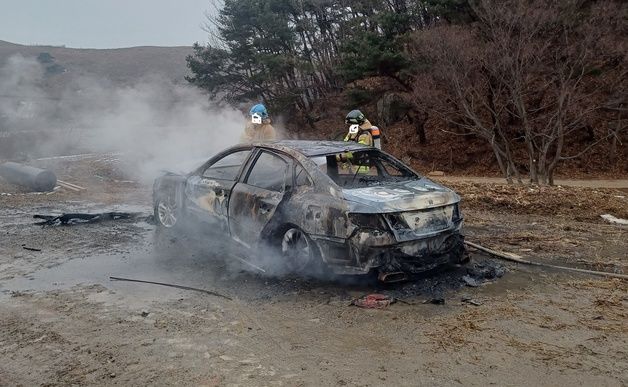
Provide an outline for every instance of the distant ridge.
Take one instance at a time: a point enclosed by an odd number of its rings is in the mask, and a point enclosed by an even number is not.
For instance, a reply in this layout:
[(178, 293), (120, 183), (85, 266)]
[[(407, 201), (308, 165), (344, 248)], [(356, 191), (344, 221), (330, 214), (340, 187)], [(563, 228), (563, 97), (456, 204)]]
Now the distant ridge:
[(117, 84), (130, 84), (143, 77), (152, 75), (167, 78), (177, 83), (185, 82), (184, 77), (187, 73), (186, 56), (192, 53), (192, 47), (182, 46), (169, 47), (151, 46), (143, 46), (111, 49), (71, 48), (60, 46), (36, 45), (22, 45), (0, 40), (0, 68), (4, 65), (10, 56), (19, 54), (23, 56), (36, 58), (40, 53), (48, 53), (54, 57), (55, 62), (67, 69), (67, 73), (62, 74), (63, 77), (71, 77), (83, 75), (89, 75), (101, 79), (109, 80)]

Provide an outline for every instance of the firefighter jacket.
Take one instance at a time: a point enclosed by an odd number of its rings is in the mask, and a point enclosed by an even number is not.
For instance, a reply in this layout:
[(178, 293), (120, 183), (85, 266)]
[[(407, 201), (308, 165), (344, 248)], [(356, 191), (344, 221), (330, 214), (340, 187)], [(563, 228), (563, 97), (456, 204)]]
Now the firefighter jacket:
[[(350, 141), (354, 141), (360, 144), (372, 147), (374, 146), (374, 137), (372, 133), (372, 129), (377, 129), (366, 119), (363, 124), (360, 125), (358, 133), (354, 134), (349, 133), (345, 136), (344, 141), (346, 142)], [(353, 152), (346, 152), (343, 154), (336, 158), (342, 162), (347, 162), (350, 164), (353, 158)], [(366, 165), (354, 165), (353, 167), (358, 169), (356, 171), (361, 174), (365, 174), (369, 173), (370, 167)], [(348, 168), (350, 167), (344, 164), (343, 168)], [(377, 134), (379, 135), (379, 130), (377, 130)]]
[(373, 146), (377, 146), (379, 149), (379, 144), (375, 142), (379, 140), (380, 136), (380, 132), (379, 128), (373, 125), (367, 120), (365, 120), (362, 125), (359, 126), (359, 131), (357, 134), (353, 135), (349, 133), (345, 136), (344, 141), (354, 141), (361, 144), (373, 147)]
[(243, 143), (248, 143), (263, 142), (272, 141), (276, 139), (276, 132), (272, 125), (270, 124), (270, 120), (266, 120), (268, 121), (261, 124), (253, 124), (252, 122), (248, 122), (241, 136), (240, 141)]

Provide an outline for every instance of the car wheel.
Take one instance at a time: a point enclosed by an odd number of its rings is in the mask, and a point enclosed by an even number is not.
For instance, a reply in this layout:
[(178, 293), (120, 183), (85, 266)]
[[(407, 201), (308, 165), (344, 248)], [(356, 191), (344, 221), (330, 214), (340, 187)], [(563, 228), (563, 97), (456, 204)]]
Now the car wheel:
[(179, 214), (175, 197), (174, 193), (168, 193), (170, 194), (161, 195), (158, 199), (155, 204), (154, 213), (156, 222), (159, 227), (167, 229), (171, 229), (178, 225), (179, 221)]
[(291, 272), (302, 272), (311, 267), (315, 261), (317, 256), (314, 243), (304, 232), (297, 228), (290, 228), (285, 231), (281, 240), (281, 252), (286, 264), (287, 269)]

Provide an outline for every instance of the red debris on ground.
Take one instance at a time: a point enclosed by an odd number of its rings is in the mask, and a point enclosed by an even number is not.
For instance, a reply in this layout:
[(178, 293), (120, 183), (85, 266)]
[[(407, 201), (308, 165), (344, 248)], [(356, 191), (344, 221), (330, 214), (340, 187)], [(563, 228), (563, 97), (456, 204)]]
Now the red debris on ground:
[(351, 305), (352, 305), (364, 308), (379, 309), (385, 308), (395, 302), (395, 299), (389, 296), (381, 294), (369, 294), (357, 299), (352, 300)]

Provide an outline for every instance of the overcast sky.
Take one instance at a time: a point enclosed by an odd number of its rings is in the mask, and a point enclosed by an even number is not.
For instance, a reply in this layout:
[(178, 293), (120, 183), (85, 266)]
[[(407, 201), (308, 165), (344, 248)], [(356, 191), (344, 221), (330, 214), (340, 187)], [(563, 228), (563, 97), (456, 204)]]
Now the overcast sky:
[(63, 45), (80, 48), (113, 48), (148, 45), (159, 46), (168, 46), (191, 45), (197, 41), (202, 43), (207, 41), (206, 34), (201, 28), (205, 21), (204, 12), (210, 8), (210, 0), (0, 0), (0, 39), (14, 43), (27, 44)]

